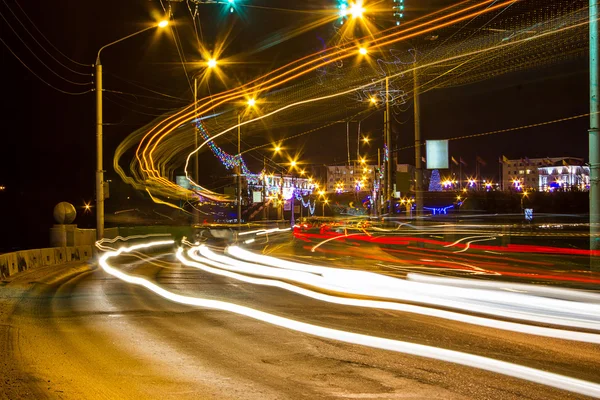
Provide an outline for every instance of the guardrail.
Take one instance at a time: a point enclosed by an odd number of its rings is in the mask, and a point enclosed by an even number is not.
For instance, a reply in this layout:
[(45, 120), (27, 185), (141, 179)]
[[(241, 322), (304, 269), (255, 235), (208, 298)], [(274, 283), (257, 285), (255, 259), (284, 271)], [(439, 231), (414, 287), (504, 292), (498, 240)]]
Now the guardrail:
[(3, 254), (0, 254), (0, 279), (4, 279), (17, 273), (42, 266), (58, 265), (73, 261), (86, 261), (93, 257), (93, 253), (92, 246), (88, 245), (82, 246), (62, 247), (26, 250)]

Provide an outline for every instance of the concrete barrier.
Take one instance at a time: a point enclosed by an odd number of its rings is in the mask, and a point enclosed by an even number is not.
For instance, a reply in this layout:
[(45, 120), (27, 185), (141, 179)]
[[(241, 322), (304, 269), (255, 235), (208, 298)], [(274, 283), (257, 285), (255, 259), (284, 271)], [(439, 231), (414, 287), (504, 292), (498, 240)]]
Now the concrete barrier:
[(92, 246), (88, 245), (79, 246), (52, 248), (25, 250), (12, 253), (0, 254), (0, 279), (4, 279), (17, 273), (41, 266), (57, 265), (75, 261), (86, 261), (92, 258), (93, 255)]

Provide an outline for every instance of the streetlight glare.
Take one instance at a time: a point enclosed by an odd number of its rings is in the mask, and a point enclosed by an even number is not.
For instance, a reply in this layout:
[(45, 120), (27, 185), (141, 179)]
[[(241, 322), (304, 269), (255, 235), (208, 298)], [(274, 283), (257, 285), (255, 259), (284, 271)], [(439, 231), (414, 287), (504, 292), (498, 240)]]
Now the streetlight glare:
[(163, 20), (158, 23), (158, 27), (163, 28), (167, 27), (169, 25), (169, 21), (167, 20)]
[(362, 47), (359, 49), (359, 53), (362, 55), (366, 55), (368, 52), (368, 50), (366, 48)]
[(363, 13), (365, 12), (365, 8), (362, 6), (362, 2), (359, 2), (355, 3), (349, 8), (349, 12), (354, 18), (358, 18), (362, 17)]
[(256, 105), (256, 100), (254, 98), (250, 98), (247, 102), (248, 106), (253, 107)]
[(208, 60), (207, 65), (210, 68), (214, 68), (216, 67), (218, 63), (216, 59), (212, 58)]

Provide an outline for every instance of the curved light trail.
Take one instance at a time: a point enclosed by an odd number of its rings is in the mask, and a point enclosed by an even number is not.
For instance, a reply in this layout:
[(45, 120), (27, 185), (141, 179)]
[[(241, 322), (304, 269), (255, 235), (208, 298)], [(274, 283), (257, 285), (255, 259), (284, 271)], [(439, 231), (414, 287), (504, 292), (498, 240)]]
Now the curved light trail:
[(107, 262), (112, 258), (116, 257), (123, 253), (128, 253), (133, 251), (174, 244), (173, 240), (147, 243), (120, 248), (115, 251), (107, 252), (100, 257), (99, 263), (105, 272), (125, 282), (141, 286), (164, 298), (177, 303), (226, 311), (251, 318), (274, 325), (311, 335), (338, 341), (381, 349), (454, 363), (485, 370), (585, 395), (600, 397), (600, 385), (595, 383), (569, 377), (507, 362), (466, 353), (396, 340), (383, 338), (333, 329), (301, 322), (271, 314), (247, 307), (226, 302), (182, 295), (171, 292), (144, 278), (127, 274), (112, 266)]
[[(421, 284), (364, 271), (350, 270), (303, 264), (252, 253), (235, 246), (229, 246), (227, 252), (242, 261), (237, 261), (236, 267), (245, 266), (251, 273), (291, 280), (332, 291), (357, 295), (415, 302), (514, 319), (562, 326), (600, 331), (600, 305), (572, 302), (507, 292), (478, 289), (459, 288), (445, 285)], [(215, 254), (206, 247), (201, 246), (199, 250), (203, 256), (213, 261), (231, 265), (232, 260)], [(279, 270), (268, 269), (257, 264), (269, 265)], [(297, 272), (309, 273), (300, 276)]]
[[(234, 265), (219, 263), (209, 259), (198, 257), (195, 253), (199, 248), (195, 247), (188, 250), (187, 254), (191, 261), (183, 257), (183, 248), (178, 250), (177, 257), (182, 264), (216, 274), (232, 278), (249, 283), (280, 288), (318, 300), (336, 304), (369, 308), (385, 309), (412, 313), (498, 329), (541, 336), (592, 343), (600, 343), (600, 335), (596, 334), (541, 327), (502, 321), (430, 308), (386, 301), (355, 299), (324, 294), (273, 279), (278, 278), (289, 281), (294, 279), (294, 274), (274, 274), (262, 273), (251, 267), (245, 267), (238, 262)], [(314, 279), (305, 279), (302, 283), (324, 289), (329, 289), (318, 284), (319, 276), (314, 276)], [(239, 273), (267, 276), (272, 279), (256, 278)], [(342, 290), (335, 288), (336, 293)]]
[[(219, 95), (201, 99), (197, 104), (203, 105), (199, 107), (192, 105), (163, 121), (148, 132), (140, 142), (136, 151), (136, 157), (142, 169), (150, 179), (156, 180), (166, 186), (181, 191), (175, 184), (160, 176), (159, 170), (154, 166), (153, 153), (164, 137), (186, 121), (200, 114), (208, 112), (225, 103), (242, 99), (249, 95), (267, 91), (324, 66), (346, 58), (354, 56), (357, 50), (355, 42), (341, 47), (325, 50), (291, 63), (245, 85), (225, 92)], [(493, 0), (486, 0), (413, 27), (394, 32), (372, 40), (368, 44), (370, 48), (379, 48), (422, 34), (485, 14), (514, 3), (519, 0), (511, 0), (493, 4)], [(327, 54), (327, 58), (323, 58), (323, 54)]]

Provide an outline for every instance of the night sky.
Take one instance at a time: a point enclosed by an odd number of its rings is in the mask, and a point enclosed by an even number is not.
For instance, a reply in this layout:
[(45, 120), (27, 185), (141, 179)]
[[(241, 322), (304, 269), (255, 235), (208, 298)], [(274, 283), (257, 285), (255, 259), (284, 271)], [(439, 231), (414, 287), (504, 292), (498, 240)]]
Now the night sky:
[[(95, 129), (95, 99), (93, 93), (75, 96), (59, 93), (37, 79), (0, 43), (3, 77), (2, 131), (0, 141), (0, 185), (7, 188), (0, 196), (0, 252), (21, 247), (46, 246), (54, 204), (67, 200), (78, 207), (94, 199)], [(543, 66), (470, 85), (428, 92), (421, 97), (423, 139), (449, 138), (536, 123), (588, 112), (587, 57), (581, 57), (549, 66)], [(106, 94), (104, 112), (107, 179), (117, 179), (111, 167), (112, 151), (130, 132), (143, 126), (168, 109), (183, 106), (193, 99), (172, 35), (150, 31), (105, 50), (102, 55), (105, 88), (139, 96)], [(27, 34), (10, 10), (14, 12), (44, 48), (68, 67), (84, 74), (93, 72), (93, 68), (77, 65), (66, 59), (50, 46), (21, 11), (19, 4), (42, 33), (65, 55), (81, 63), (92, 64), (100, 47), (137, 30), (163, 14), (159, 0), (107, 0), (100, 2), (65, 1), (31, 3), (8, 0), (0, 5), (0, 12), (41, 60), (52, 70), (69, 80), (84, 83), (93, 81), (93, 77), (73, 73), (56, 62)], [(286, 12), (246, 7), (239, 14), (227, 15), (221, 6), (200, 6), (203, 42), (210, 48), (229, 32), (226, 56), (239, 55), (239, 63), (228, 69), (227, 88), (320, 49), (319, 37), (327, 37), (331, 30), (325, 26), (258, 52), (260, 45), (281, 38), (287, 29), (305, 25), (319, 14)], [(489, 163), (482, 173), (497, 174), (497, 157), (587, 157), (587, 118), (576, 120), (486, 137), (451, 142), (450, 151), (454, 157), (461, 156), (473, 167), (477, 154)], [(345, 126), (340, 124), (290, 146), (305, 144), (305, 157), (316, 165), (345, 160)], [(0, 23), (0, 37), (35, 73), (58, 88), (72, 93), (92, 89), (92, 85), (75, 85), (57, 77), (33, 56), (3, 19)], [(189, 13), (182, 2), (175, 7), (177, 27), (190, 73), (201, 56), (194, 50), (196, 39)], [(399, 147), (411, 145), (412, 136), (412, 112), (409, 108), (402, 123), (393, 126)], [(306, 11), (321, 11), (332, 4), (332, 0), (311, 0), (294, 5)], [(376, 114), (362, 122), (363, 132), (379, 132), (382, 127), (381, 117)], [(288, 0), (247, 0), (256, 6), (289, 7)], [(81, 227), (93, 227), (95, 218), (79, 207), (77, 222)], [(437, 0), (428, 3), (428, 8), (413, 8), (414, 15), (420, 15), (453, 2)], [(411, 150), (399, 151), (400, 162), (415, 162)], [(214, 159), (210, 159), (216, 174), (224, 171)], [(124, 192), (133, 191), (122, 185), (114, 185)], [(407, 0), (408, 17), (412, 0)], [(215, 84), (211, 91), (223, 89)]]

